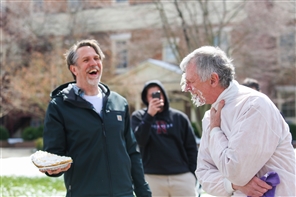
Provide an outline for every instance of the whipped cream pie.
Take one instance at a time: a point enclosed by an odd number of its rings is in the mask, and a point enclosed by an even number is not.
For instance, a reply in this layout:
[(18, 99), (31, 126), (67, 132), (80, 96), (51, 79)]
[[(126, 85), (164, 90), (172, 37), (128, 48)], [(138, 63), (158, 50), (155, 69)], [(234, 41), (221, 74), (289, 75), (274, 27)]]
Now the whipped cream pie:
[(72, 163), (73, 162), (71, 157), (63, 156), (61, 156), (44, 151), (38, 150), (40, 151), (37, 151), (33, 154), (31, 155), (31, 159), (34, 165), (38, 167), (38, 168), (51, 167), (59, 165), (68, 163)]

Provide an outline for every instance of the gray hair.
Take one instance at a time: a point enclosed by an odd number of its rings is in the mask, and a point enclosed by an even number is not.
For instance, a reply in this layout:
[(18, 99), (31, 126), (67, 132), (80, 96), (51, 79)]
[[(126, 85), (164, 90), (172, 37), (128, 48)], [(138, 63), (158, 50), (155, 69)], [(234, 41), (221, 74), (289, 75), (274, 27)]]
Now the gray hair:
[(220, 49), (219, 47), (208, 46), (204, 46), (195, 50), (189, 54), (184, 58), (180, 64), (180, 67), (183, 72), (185, 72), (187, 65), (192, 63), (196, 66), (196, 70), (201, 80), (201, 81), (205, 81), (210, 78), (212, 73), (216, 73), (218, 74), (221, 86), (227, 88), (232, 80), (234, 79), (235, 71), (234, 67), (232, 63), (232, 59), (228, 58), (225, 53), (225, 52)]
[[(92, 39), (87, 39), (89, 40), (83, 40), (79, 41), (75, 44), (64, 54), (69, 71), (71, 65), (76, 65), (77, 59), (78, 59), (78, 55), (77, 50), (82, 47), (87, 46), (88, 46), (92, 47), (95, 51), (100, 57), (101, 61), (102, 60), (106, 57), (105, 56), (99, 46), (99, 44), (96, 40)], [(74, 78), (74, 80), (76, 80), (76, 76), (71, 72)]]

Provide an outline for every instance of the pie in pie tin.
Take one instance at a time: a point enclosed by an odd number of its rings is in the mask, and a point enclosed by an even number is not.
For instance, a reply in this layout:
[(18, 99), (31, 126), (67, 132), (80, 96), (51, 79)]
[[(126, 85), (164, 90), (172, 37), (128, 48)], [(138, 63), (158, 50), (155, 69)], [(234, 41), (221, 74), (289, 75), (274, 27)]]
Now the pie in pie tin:
[(41, 171), (56, 170), (58, 169), (67, 167), (69, 163), (66, 163), (62, 164), (54, 166), (43, 167), (37, 168)]
[(67, 156), (62, 156), (50, 153), (45, 151), (39, 151), (41, 150), (37, 151), (33, 154), (31, 156), (31, 160), (36, 167), (41, 171), (54, 170), (67, 167), (67, 165), (73, 162), (72, 158)]

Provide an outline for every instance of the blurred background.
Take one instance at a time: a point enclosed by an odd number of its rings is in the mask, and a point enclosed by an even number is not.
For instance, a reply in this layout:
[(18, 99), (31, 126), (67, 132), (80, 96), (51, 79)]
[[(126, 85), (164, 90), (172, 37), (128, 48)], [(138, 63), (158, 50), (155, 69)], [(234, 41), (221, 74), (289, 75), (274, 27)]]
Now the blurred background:
[(296, 93), (296, 27), (296, 1), (266, 0), (255, 1), (239, 0), (234, 1), (188, 0), (101, 0), (96, 1), (84, 0), (28, 0), (24, 1), (6, 0), (1, 0), (1, 76), (0, 118), (1, 146), (31, 146), (42, 147), (42, 127), (45, 113), (50, 97), (50, 92), (59, 85), (73, 80), (72, 76), (65, 63), (63, 54), (77, 41), (83, 39), (97, 39), (106, 57), (103, 62), (104, 68), (102, 82), (107, 84), (113, 90), (118, 92), (127, 98), (131, 112), (142, 107), (140, 93), (145, 82), (151, 79), (157, 79), (161, 81), (168, 92), (172, 107), (179, 109), (187, 114), (192, 122), (197, 137), (201, 137), (201, 126), (200, 121), (209, 106), (205, 106), (197, 108), (192, 105), (189, 94), (182, 93), (179, 85), (182, 73), (178, 66), (183, 57), (195, 49), (204, 45), (220, 46), (231, 57), (236, 68), (236, 79), (240, 84), (247, 76), (258, 80), (262, 92), (268, 95), (281, 112), (290, 126), (293, 137), (296, 141), (296, 105), (295, 101)]

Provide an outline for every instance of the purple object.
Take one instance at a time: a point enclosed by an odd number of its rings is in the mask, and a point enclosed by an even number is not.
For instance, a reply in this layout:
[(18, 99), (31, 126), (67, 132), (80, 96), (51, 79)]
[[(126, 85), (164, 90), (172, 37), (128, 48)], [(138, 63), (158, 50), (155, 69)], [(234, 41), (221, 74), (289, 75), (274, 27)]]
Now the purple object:
[(277, 173), (275, 172), (270, 172), (266, 173), (264, 176), (263, 175), (260, 179), (264, 181), (268, 184), (272, 186), (272, 189), (268, 190), (262, 197), (275, 197), (276, 184), (277, 186), (280, 182), (280, 179)]

